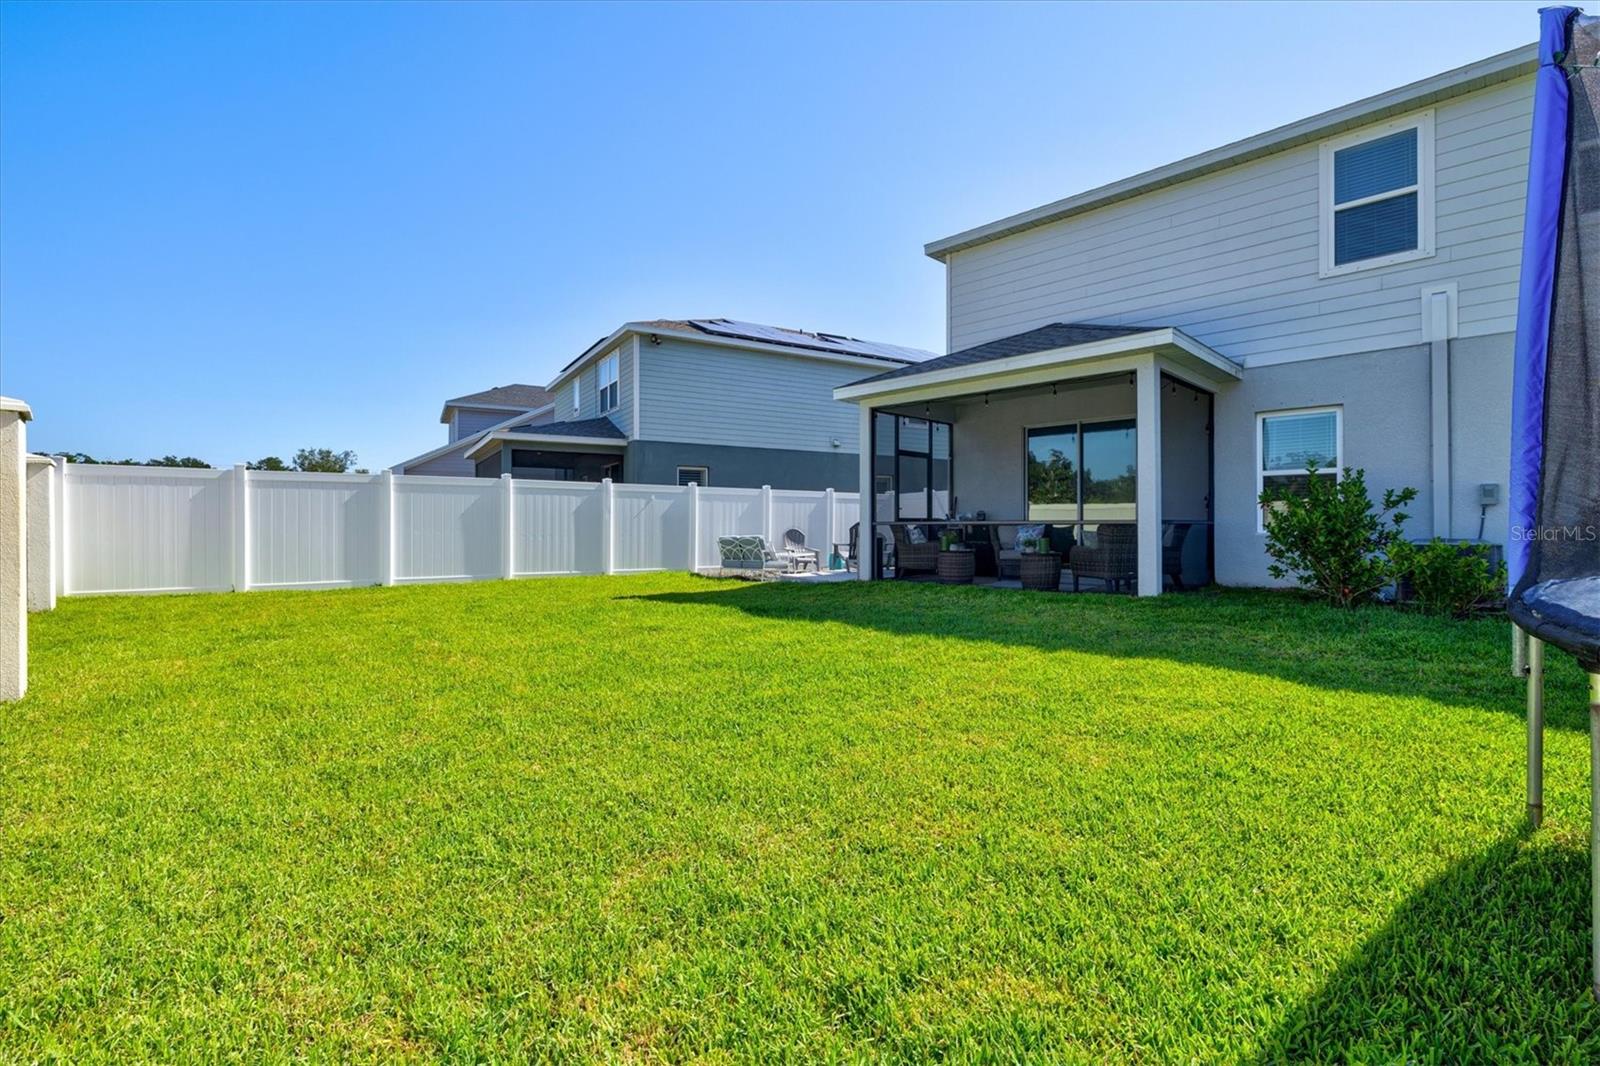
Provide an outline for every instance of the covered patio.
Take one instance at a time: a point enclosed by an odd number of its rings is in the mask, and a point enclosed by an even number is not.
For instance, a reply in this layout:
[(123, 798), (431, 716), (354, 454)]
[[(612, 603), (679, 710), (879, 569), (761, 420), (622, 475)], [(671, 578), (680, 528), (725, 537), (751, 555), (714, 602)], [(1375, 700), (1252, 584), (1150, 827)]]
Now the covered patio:
[(1212, 574), (1213, 461), (1213, 394), (1241, 377), (1242, 367), (1175, 328), (1055, 323), (841, 387), (834, 396), (860, 407), (862, 511), (859, 572), (863, 581), (886, 577), (1129, 592), (1144, 596), (1208, 585)]

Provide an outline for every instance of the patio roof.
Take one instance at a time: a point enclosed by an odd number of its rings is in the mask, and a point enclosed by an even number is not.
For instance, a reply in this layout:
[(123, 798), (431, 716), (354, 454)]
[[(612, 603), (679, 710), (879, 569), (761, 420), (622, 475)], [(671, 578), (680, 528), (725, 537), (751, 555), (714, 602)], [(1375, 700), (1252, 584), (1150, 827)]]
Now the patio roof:
[(507, 444), (528, 444), (556, 450), (607, 450), (625, 448), (628, 437), (607, 417), (563, 422), (513, 426), (508, 429), (489, 432), (465, 453), (466, 458), (471, 459), (490, 451), (492, 446)]
[(860, 401), (933, 387), (946, 392), (965, 382), (977, 387), (991, 380), (1022, 375), (1037, 379), (1041, 372), (1058, 371), (1077, 377), (1098, 371), (1110, 359), (1143, 353), (1159, 354), (1213, 384), (1241, 378), (1243, 367), (1173, 326), (1127, 326), (1080, 323), (1054, 323), (959, 351), (923, 363), (900, 368), (836, 388), (833, 395), (840, 401)]

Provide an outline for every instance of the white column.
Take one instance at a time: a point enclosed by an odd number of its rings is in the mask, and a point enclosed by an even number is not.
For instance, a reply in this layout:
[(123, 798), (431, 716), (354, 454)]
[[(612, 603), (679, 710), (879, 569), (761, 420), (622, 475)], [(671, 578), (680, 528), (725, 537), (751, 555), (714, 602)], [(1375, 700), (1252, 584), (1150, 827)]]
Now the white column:
[(234, 468), (232, 521), (233, 525), (233, 586), (236, 591), (248, 591), (250, 586), (250, 534), (249, 529), (250, 515), (248, 485), (248, 470), (245, 464), (236, 464)]
[(56, 597), (56, 547), (54, 493), (55, 467), (48, 457), (30, 455), (26, 460), (27, 536), (25, 554), (27, 574), (27, 607), (29, 611), (44, 611), (54, 609)]
[(69, 587), (69, 554), (70, 538), (68, 532), (68, 487), (67, 483), (69, 464), (64, 456), (55, 456), (54, 461), (56, 470), (53, 485), (55, 496), (54, 533), (56, 541), (55, 550), (56, 591), (58, 596), (65, 596)]
[(382, 498), (380, 502), (380, 537), (379, 544), (380, 566), (379, 570), (380, 584), (387, 587), (395, 585), (396, 571), (396, 498), (395, 475), (393, 470), (385, 470), (382, 475), (381, 488)]
[(601, 484), (601, 519), (602, 573), (609, 575), (614, 573), (614, 484), (610, 478), (603, 478)]
[(514, 508), (514, 482), (511, 474), (504, 472), (501, 476), (502, 488), (502, 577), (509, 580), (514, 576), (515, 547)]
[(876, 560), (876, 546), (874, 526), (874, 514), (875, 496), (873, 474), (874, 447), (872, 437), (873, 409), (864, 403), (859, 405), (858, 462), (858, 579), (864, 581), (873, 579), (872, 570)]
[(833, 542), (837, 534), (836, 529), (837, 519), (835, 489), (831, 486), (824, 491), (825, 527), (826, 531), (824, 544), (817, 546), (819, 557), (824, 565), (831, 563)]
[(699, 568), (700, 522), (700, 485), (696, 482), (691, 482), (688, 487), (689, 541), (689, 573), (696, 573)]
[(26, 692), (28, 679), (26, 585), (27, 559), (26, 422), (32, 418), (28, 404), (16, 399), (0, 397), (0, 701), (19, 700)]
[(770, 485), (763, 485), (761, 489), (762, 533), (769, 546), (774, 546), (776, 541), (773, 517), (772, 490)]
[(1160, 595), (1163, 585), (1162, 562), (1160, 399), (1160, 373), (1153, 356), (1149, 356), (1136, 368), (1136, 396), (1137, 486), (1136, 490), (1138, 575), (1137, 590), (1139, 596)]

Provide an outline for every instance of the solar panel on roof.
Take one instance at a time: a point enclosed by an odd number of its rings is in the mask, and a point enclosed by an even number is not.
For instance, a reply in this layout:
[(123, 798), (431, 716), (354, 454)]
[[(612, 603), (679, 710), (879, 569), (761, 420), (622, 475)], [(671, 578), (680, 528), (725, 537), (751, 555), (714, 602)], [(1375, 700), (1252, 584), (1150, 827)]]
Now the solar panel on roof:
[(732, 338), (758, 341), (794, 347), (802, 347), (902, 361), (919, 362), (932, 357), (932, 353), (919, 349), (868, 341), (828, 334), (817, 334), (725, 319), (691, 320), (691, 325), (710, 334)]

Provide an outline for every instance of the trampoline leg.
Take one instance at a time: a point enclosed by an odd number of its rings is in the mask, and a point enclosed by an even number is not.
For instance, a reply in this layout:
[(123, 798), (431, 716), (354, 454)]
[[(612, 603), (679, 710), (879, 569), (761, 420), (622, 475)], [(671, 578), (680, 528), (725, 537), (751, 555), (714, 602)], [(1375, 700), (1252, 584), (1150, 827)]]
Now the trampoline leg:
[(1527, 640), (1527, 818), (1534, 829), (1541, 827), (1543, 811), (1543, 782), (1544, 696), (1543, 676), (1544, 646), (1542, 641), (1530, 635)]
[(1591, 765), (1591, 977), (1595, 996), (1600, 999), (1600, 673), (1589, 673), (1589, 694)]

